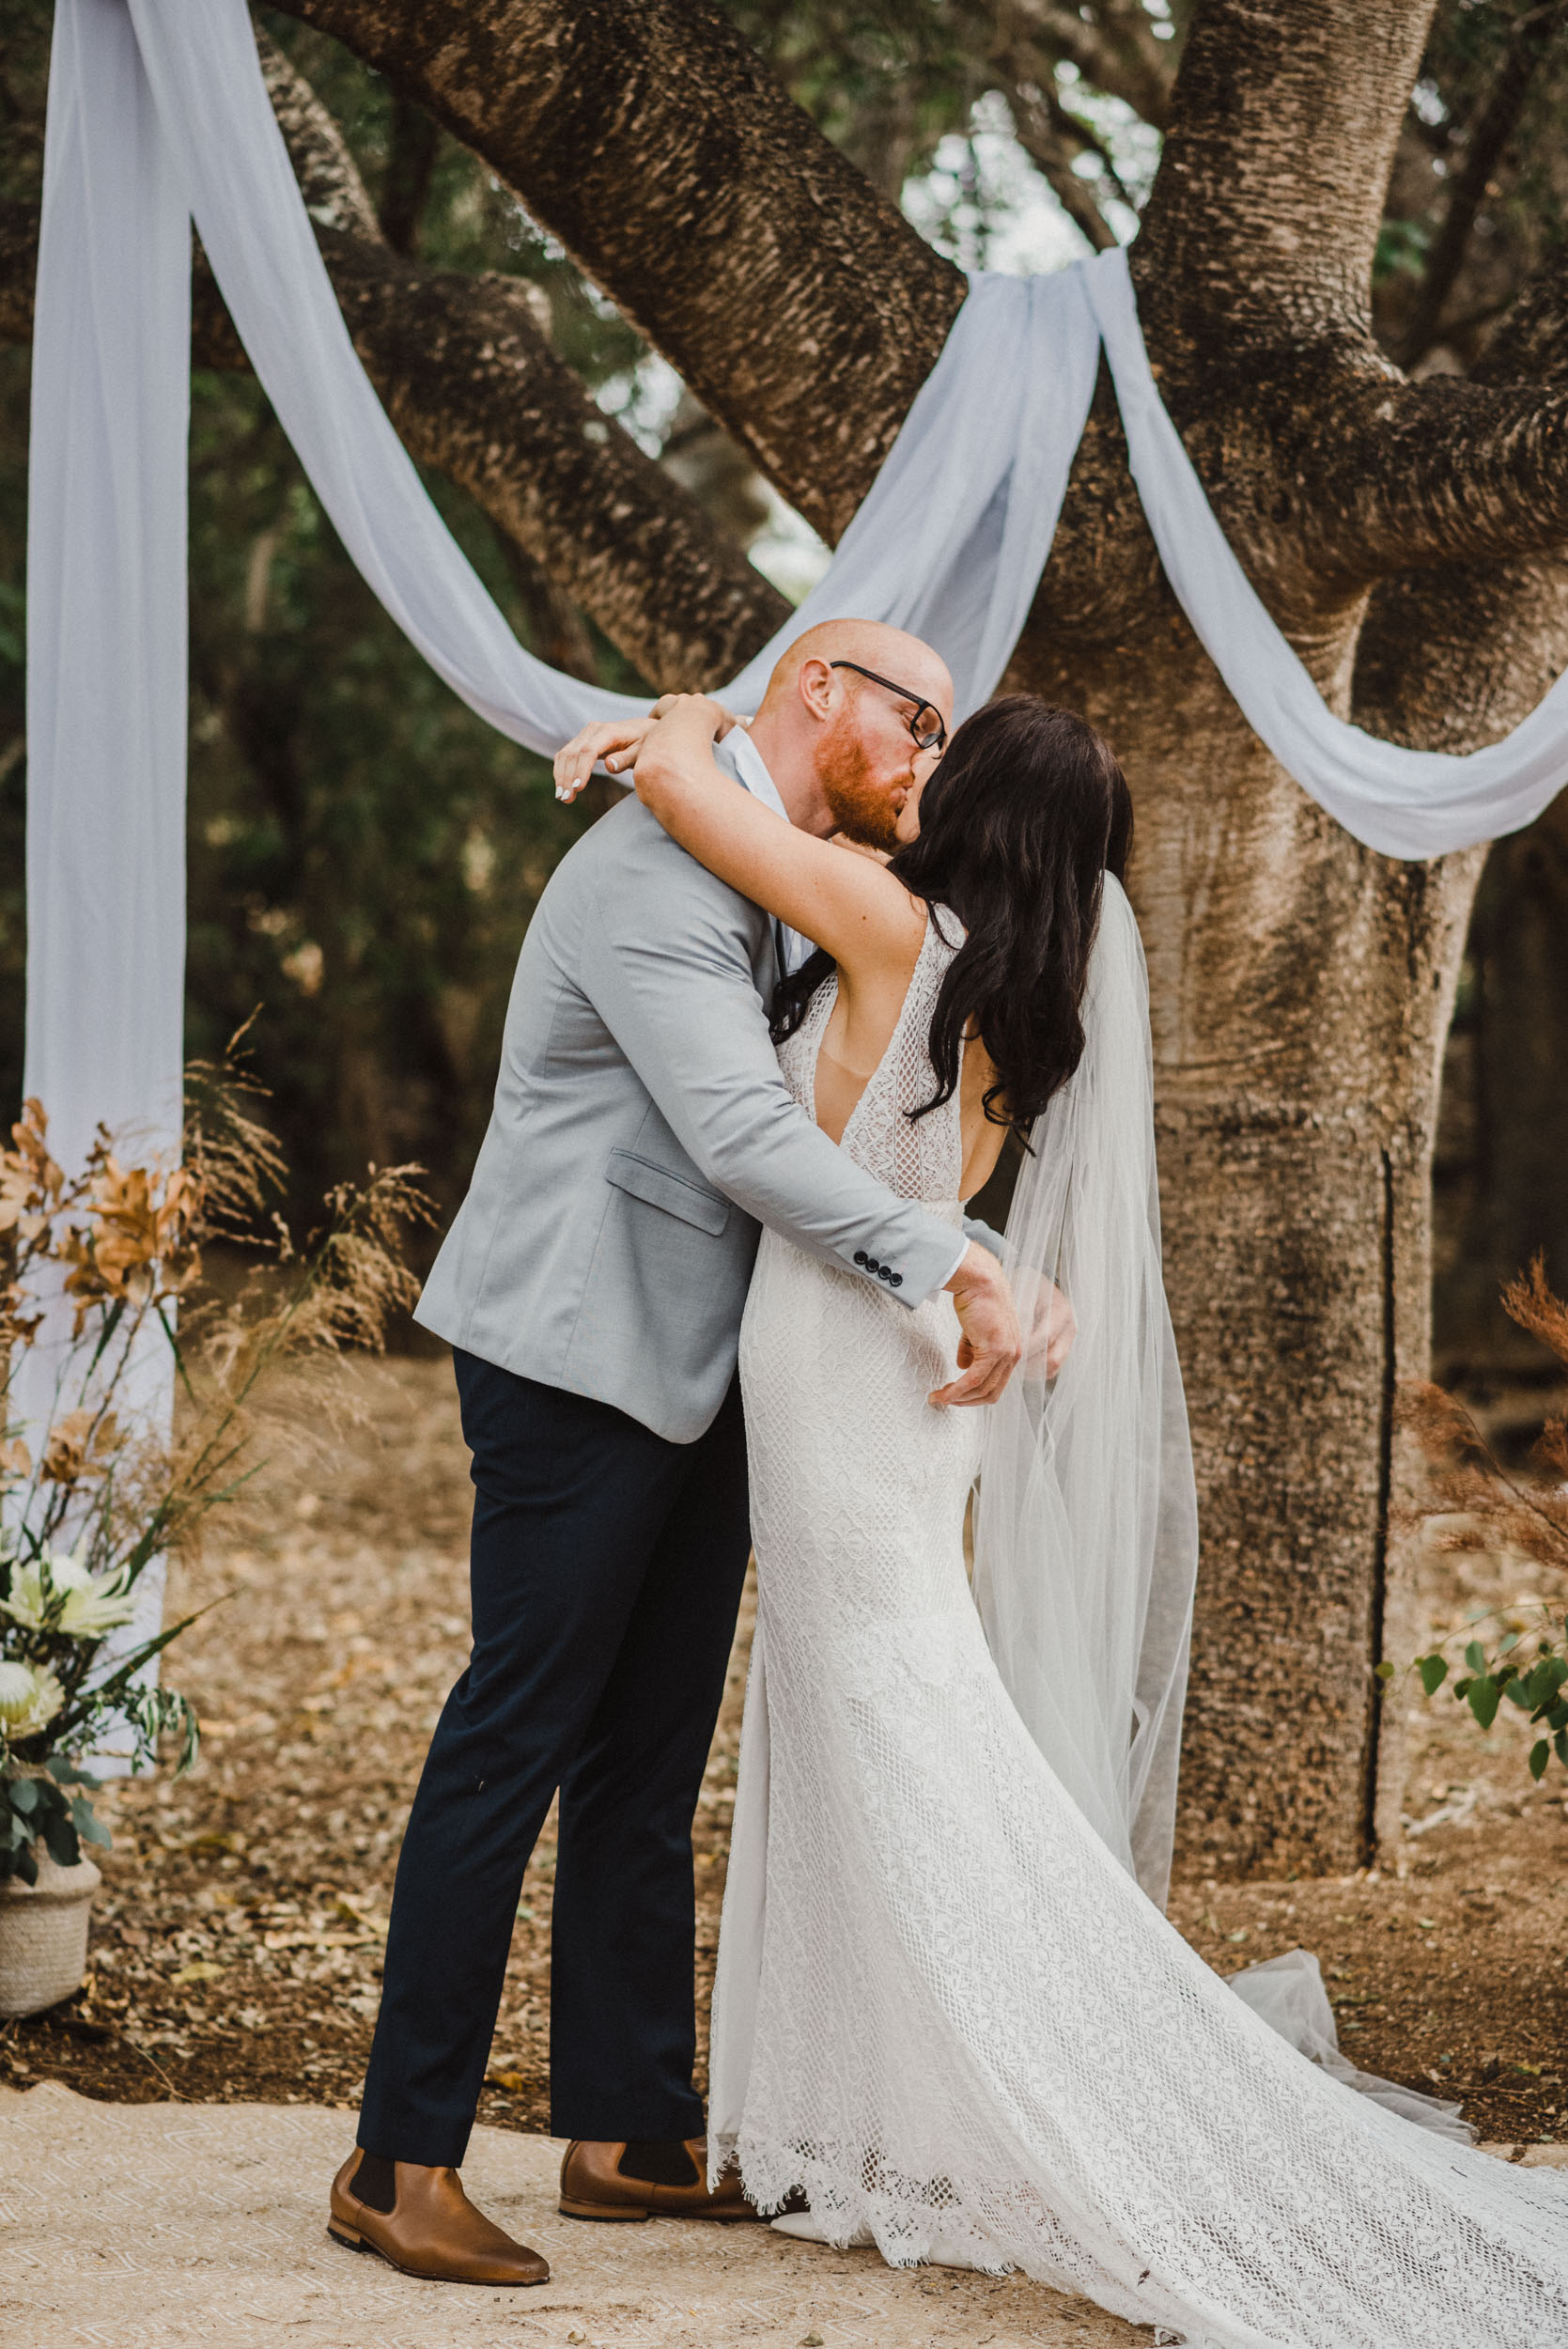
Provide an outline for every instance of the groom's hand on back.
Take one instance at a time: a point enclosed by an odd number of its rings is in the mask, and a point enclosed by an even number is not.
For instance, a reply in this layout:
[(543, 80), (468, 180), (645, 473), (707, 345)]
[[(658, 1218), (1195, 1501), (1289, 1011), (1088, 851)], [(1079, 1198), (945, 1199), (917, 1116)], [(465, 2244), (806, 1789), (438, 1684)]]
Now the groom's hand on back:
[(953, 1296), (962, 1333), (957, 1353), (958, 1378), (927, 1397), (938, 1408), (992, 1403), (1001, 1395), (1022, 1355), (1023, 1345), (1011, 1288), (998, 1258), (972, 1241), (945, 1287)]

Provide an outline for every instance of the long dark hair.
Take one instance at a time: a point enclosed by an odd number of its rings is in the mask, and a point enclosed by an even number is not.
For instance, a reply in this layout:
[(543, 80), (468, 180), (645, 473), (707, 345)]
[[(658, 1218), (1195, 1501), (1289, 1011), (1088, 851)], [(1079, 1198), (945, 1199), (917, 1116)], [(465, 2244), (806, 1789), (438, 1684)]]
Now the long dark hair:
[[(912, 894), (933, 906), (951, 907), (968, 934), (942, 978), (928, 1046), (939, 1085), (931, 1099), (908, 1114), (922, 1117), (950, 1098), (957, 1086), (963, 1036), (979, 1034), (997, 1073), (984, 1098), (986, 1119), (1025, 1133), (1077, 1066), (1084, 1047), (1081, 1007), (1106, 871), (1124, 878), (1132, 834), (1132, 801), (1119, 764), (1105, 740), (1078, 714), (1020, 692), (990, 703), (959, 727), (922, 794), (920, 836), (892, 858), (890, 869)], [(770, 1032), (777, 1043), (800, 1027), (814, 994), (834, 969), (833, 958), (819, 949), (774, 992)]]

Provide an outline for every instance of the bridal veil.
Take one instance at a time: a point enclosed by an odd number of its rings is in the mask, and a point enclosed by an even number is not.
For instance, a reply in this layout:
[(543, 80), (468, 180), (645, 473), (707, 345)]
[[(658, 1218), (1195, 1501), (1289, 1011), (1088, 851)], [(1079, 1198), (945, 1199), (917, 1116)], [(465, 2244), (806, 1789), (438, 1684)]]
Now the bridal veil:
[(1027, 1361), (989, 1414), (974, 1525), (974, 1594), (999, 1671), (1019, 1714), (1069, 1795), (1153, 1900), (1163, 1906), (1171, 1869), (1178, 1760), (1198, 1552), (1196, 1499), (1186, 1406), (1162, 1277), (1147, 979), (1138, 924), (1121, 884), (1108, 872), (1085, 993), (1083, 1058), (1033, 1127), (1005, 1229), (1006, 1263), (1026, 1315), (1044, 1280), (1070, 1300), (1078, 1330), (1065, 1362), (1053, 1380)]

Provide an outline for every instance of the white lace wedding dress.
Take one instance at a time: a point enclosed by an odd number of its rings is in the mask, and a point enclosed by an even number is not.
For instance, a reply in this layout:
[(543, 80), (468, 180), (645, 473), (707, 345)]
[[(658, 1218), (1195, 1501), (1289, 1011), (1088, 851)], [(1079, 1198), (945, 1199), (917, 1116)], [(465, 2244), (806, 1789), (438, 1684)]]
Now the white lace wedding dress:
[[(835, 2242), (867, 2231), (891, 2263), (965, 2254), (981, 2267), (1013, 2267), (1205, 2349), (1556, 2349), (1568, 2341), (1568, 2176), (1514, 2167), (1414, 2126), (1331, 2078), (1276, 2036), (1191, 1951), (1083, 1820), (1032, 1740), (999, 1680), (966, 1579), (961, 1526), (983, 1436), (981, 1410), (933, 1411), (925, 1395), (953, 1376), (957, 1322), (945, 1294), (908, 1313), (876, 1281), (831, 1268), (765, 1232), (741, 1335), (758, 1579), (758, 1610), (715, 1997), (709, 2147), (715, 2170), (736, 2153), (750, 2194), (767, 2210), (799, 2186)], [(912, 1124), (905, 1114), (933, 1089), (925, 1038), (949, 947), (931, 925), (890, 1048), (846, 1128), (843, 1146), (893, 1188), (958, 1223), (961, 1138), (957, 1101)], [(836, 990), (830, 980), (780, 1055), (792, 1092), (814, 1114), (814, 1065)]]

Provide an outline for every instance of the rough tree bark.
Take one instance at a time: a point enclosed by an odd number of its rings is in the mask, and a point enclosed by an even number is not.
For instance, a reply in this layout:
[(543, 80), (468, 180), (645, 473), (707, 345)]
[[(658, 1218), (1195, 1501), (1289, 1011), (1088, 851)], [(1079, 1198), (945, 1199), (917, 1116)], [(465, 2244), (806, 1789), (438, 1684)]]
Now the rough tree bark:
[(828, 539), (836, 540), (876, 474), (963, 300), (965, 282), (820, 134), (709, 0), (494, 0), (456, 12), (430, 0), (292, 0), (287, 11), (340, 39), (489, 163), (672, 363), (699, 399)]
[[(1401, 867), (1358, 848), (1315, 808), (1251, 738), (1168, 594), (1131, 490), (1112, 403), (1102, 381), (1052, 556), (1011, 676), (1084, 708), (1112, 737), (1133, 781), (1141, 833), (1132, 880), (1153, 972), (1169, 1276), (1192, 1405), (1205, 1536), (1195, 1672), (1184, 1775), (1186, 1853), (1209, 1867), (1278, 1870), (1353, 1865), (1397, 1796), (1397, 1766), (1379, 1732), (1374, 1674), (1400, 1596), (1388, 1548), (1393, 1383), (1426, 1360), (1429, 1163), (1438, 1062), (1479, 855)], [(1169, 103), (1166, 154), (1133, 259), (1148, 340), (1170, 405), (1237, 552), (1331, 700), (1407, 740), (1466, 747), (1510, 723), (1568, 654), (1560, 577), (1549, 561), (1568, 539), (1567, 414), (1546, 335), (1493, 382), (1409, 385), (1379, 356), (1369, 328), (1369, 276), (1389, 160), (1431, 14), (1431, 0), (1323, 0), (1311, 11), (1203, 0)], [(292, 0), (293, 12), (335, 35), (482, 155), (676, 366), (695, 395), (830, 539), (862, 497), (963, 300), (963, 283), (815, 132), (706, 0), (479, 0), (458, 14), (427, 0)], [(689, 672), (729, 665), (708, 613), (675, 590), (660, 605)], [(470, 395), (448, 372), (445, 396), (460, 416)]]

